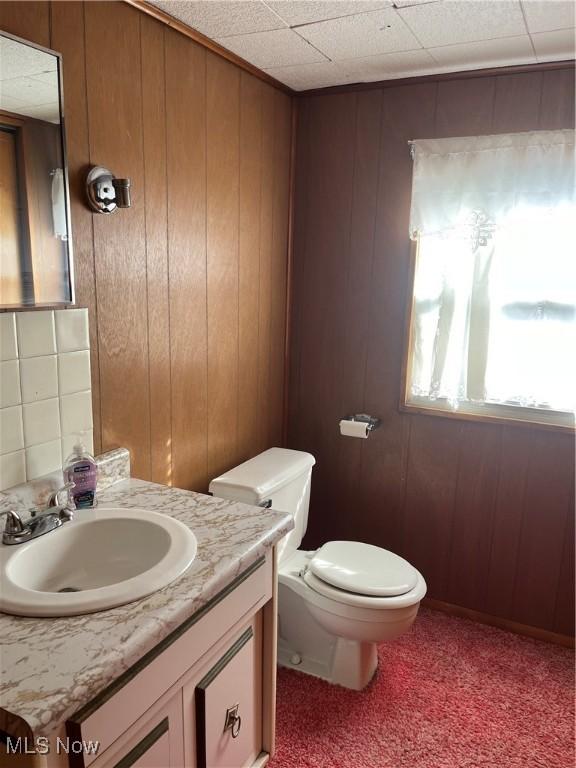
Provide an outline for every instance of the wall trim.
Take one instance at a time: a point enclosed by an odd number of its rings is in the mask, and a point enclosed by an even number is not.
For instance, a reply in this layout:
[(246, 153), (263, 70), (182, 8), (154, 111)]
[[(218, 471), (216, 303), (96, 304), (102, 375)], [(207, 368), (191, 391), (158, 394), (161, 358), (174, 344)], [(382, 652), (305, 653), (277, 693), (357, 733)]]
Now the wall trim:
[(527, 625), (460, 606), (431, 598), (424, 598), (421, 604), (431, 609), (443, 612), (449, 615), (467, 619), (508, 631), (519, 635), (569, 648), (575, 648), (575, 638), (569, 635), (564, 635), (540, 628)]
[(225, 48), (206, 36), (160, 9), (142, 0), (122, 0), (160, 22), (170, 27), (211, 51), (270, 85), (290, 95), (294, 95), (295, 91), (249, 62)]
[(576, 62), (571, 60), (560, 61), (498, 67), (421, 75), (403, 78), (339, 85), (297, 92), (297, 96), (309, 96), (326, 95), (407, 85), (454, 80), (488, 77), (565, 69), (574, 69)]

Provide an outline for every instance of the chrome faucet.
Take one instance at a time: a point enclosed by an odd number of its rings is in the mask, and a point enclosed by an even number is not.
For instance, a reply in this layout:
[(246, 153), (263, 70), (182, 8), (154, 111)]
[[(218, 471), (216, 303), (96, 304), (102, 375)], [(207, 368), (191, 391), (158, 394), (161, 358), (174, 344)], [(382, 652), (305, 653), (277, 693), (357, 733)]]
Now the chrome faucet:
[[(58, 528), (64, 523), (72, 519), (74, 511), (70, 498), (70, 491), (74, 486), (74, 482), (69, 482), (52, 494), (49, 500), (48, 506), (44, 511), (32, 510), (29, 519), (23, 520), (17, 512), (10, 510), (0, 513), (0, 517), (6, 515), (6, 522), (2, 537), (2, 543), (6, 545), (15, 545), (25, 543)], [(63, 505), (59, 503), (60, 495), (67, 492), (67, 498)]]

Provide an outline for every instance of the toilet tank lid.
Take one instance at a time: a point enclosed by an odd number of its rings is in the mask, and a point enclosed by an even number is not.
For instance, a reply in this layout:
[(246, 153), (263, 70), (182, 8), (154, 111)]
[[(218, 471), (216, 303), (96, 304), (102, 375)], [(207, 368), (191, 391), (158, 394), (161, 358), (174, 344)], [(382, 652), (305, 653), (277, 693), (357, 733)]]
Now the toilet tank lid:
[(227, 497), (234, 496), (236, 491), (243, 496), (248, 492), (254, 495), (255, 503), (259, 503), (272, 495), (272, 493), (290, 482), (300, 475), (308, 472), (315, 463), (315, 458), (309, 453), (295, 450), (280, 448), (272, 448), (241, 464), (212, 480), (209, 488), (211, 492), (218, 496), (220, 491), (225, 491)]

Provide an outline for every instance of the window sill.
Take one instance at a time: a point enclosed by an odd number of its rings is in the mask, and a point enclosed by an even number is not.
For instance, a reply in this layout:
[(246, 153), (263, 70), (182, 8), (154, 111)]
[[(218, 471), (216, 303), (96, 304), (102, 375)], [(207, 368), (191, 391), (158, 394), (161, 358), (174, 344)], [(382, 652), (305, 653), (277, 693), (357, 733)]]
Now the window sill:
[(457, 411), (446, 409), (441, 402), (436, 406), (430, 401), (423, 398), (420, 402), (416, 400), (400, 403), (400, 410), (404, 412), (462, 420), (527, 427), (574, 434), (576, 430), (573, 413), (564, 412), (544, 411), (516, 406), (490, 406), (491, 412), (485, 412), (481, 405), (474, 409), (461, 409)]

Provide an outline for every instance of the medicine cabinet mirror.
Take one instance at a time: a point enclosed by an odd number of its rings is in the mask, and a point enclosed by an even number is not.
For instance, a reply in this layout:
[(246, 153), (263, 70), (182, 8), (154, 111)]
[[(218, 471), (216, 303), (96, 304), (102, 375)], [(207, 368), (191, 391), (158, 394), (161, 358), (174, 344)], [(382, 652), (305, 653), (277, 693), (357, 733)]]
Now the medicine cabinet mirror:
[(66, 305), (74, 302), (71, 236), (62, 95), (62, 60), (59, 54), (0, 32), (0, 309)]

